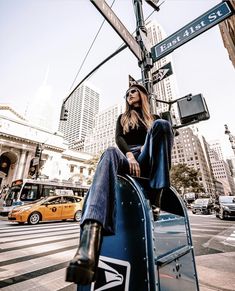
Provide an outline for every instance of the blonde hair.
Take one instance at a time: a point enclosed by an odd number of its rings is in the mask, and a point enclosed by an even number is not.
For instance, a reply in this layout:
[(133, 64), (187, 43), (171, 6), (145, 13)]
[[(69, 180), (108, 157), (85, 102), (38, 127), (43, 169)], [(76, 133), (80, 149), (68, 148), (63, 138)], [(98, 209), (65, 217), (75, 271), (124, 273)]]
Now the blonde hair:
[(139, 126), (139, 121), (140, 121), (145, 125), (147, 129), (150, 128), (153, 122), (153, 118), (150, 112), (150, 107), (148, 99), (148, 96), (141, 91), (137, 88), (136, 88), (139, 93), (141, 104), (141, 106), (140, 106), (143, 117), (141, 118), (137, 112), (128, 104), (127, 99), (126, 102), (126, 109), (121, 118), (121, 124), (123, 128), (123, 134), (124, 134), (128, 133), (130, 128), (132, 129), (140, 127)]

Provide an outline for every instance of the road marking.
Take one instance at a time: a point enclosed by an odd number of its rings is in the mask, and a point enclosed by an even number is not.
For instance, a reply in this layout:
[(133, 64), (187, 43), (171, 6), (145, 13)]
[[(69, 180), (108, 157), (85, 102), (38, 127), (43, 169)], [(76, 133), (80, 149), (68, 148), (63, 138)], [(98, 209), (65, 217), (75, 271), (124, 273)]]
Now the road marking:
[(1, 270), (0, 275), (0, 289), (9, 291), (18, 290), (26, 290), (24, 291), (34, 290), (41, 291), (50, 290), (54, 291), (69, 288), (68, 290), (73, 290), (69, 287), (76, 289), (76, 285), (71, 283), (65, 282), (65, 269), (68, 265), (68, 263), (74, 256), (76, 252), (79, 240), (79, 225), (69, 223), (51, 223), (46, 225), (24, 226), (15, 226), (4, 228), (0, 227), (4, 232), (4, 237), (0, 237), (0, 255), (1, 259), (0, 266)]

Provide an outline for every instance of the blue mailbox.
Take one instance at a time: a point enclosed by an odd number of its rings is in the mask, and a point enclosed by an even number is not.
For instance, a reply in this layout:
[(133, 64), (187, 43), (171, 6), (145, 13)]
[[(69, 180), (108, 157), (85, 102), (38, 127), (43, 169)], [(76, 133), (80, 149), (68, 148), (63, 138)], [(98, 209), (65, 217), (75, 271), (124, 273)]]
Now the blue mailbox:
[(99, 291), (103, 290), (116, 291), (176, 291), (183, 290), (192, 291), (199, 290), (195, 261), (189, 222), (186, 209), (182, 200), (178, 193), (172, 187), (166, 190), (162, 196), (160, 218), (154, 222), (151, 208), (148, 197), (152, 194), (149, 187), (148, 179), (138, 178), (134, 178), (127, 175), (118, 177), (116, 196), (116, 235), (102, 237), (103, 239), (97, 273), (95, 282), (88, 286), (78, 286), (78, 291)]

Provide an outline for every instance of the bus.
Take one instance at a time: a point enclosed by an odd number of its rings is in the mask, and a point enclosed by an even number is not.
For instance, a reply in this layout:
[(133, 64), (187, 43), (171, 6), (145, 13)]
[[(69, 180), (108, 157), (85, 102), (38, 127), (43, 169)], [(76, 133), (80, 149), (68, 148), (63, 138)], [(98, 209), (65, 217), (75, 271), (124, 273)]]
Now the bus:
[(5, 216), (16, 206), (24, 205), (24, 204), (36, 201), (42, 198), (57, 195), (71, 195), (83, 197), (85, 196), (88, 190), (88, 186), (82, 186), (75, 183), (67, 182), (68, 181), (62, 182), (54, 180), (43, 180), (23, 179), (13, 181), (11, 186), (7, 192), (5, 196), (0, 199), (0, 215)]

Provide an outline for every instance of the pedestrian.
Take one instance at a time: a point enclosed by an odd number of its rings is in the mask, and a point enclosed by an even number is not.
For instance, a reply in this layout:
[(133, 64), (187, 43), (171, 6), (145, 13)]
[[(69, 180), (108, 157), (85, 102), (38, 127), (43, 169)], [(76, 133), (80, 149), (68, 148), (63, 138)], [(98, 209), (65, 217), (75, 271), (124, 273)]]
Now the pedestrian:
[(138, 177), (145, 177), (149, 178), (149, 183), (152, 190), (150, 200), (154, 206), (153, 212), (158, 215), (160, 207), (161, 194), (163, 189), (170, 186), (169, 171), (171, 164), (171, 151), (173, 143), (173, 133), (170, 123), (156, 115), (151, 115), (148, 97), (148, 93), (144, 86), (137, 84), (132, 84), (126, 92), (126, 111), (118, 117), (116, 128), (116, 143), (118, 147), (109, 147), (102, 155), (96, 169), (92, 184), (88, 192), (84, 206), (81, 222), (81, 231), (79, 248), (74, 258), (70, 263), (67, 269), (66, 280), (72, 282), (83, 285), (90, 284), (94, 279), (98, 263), (102, 235), (115, 235), (115, 188), (117, 181), (117, 174), (129, 174)]

